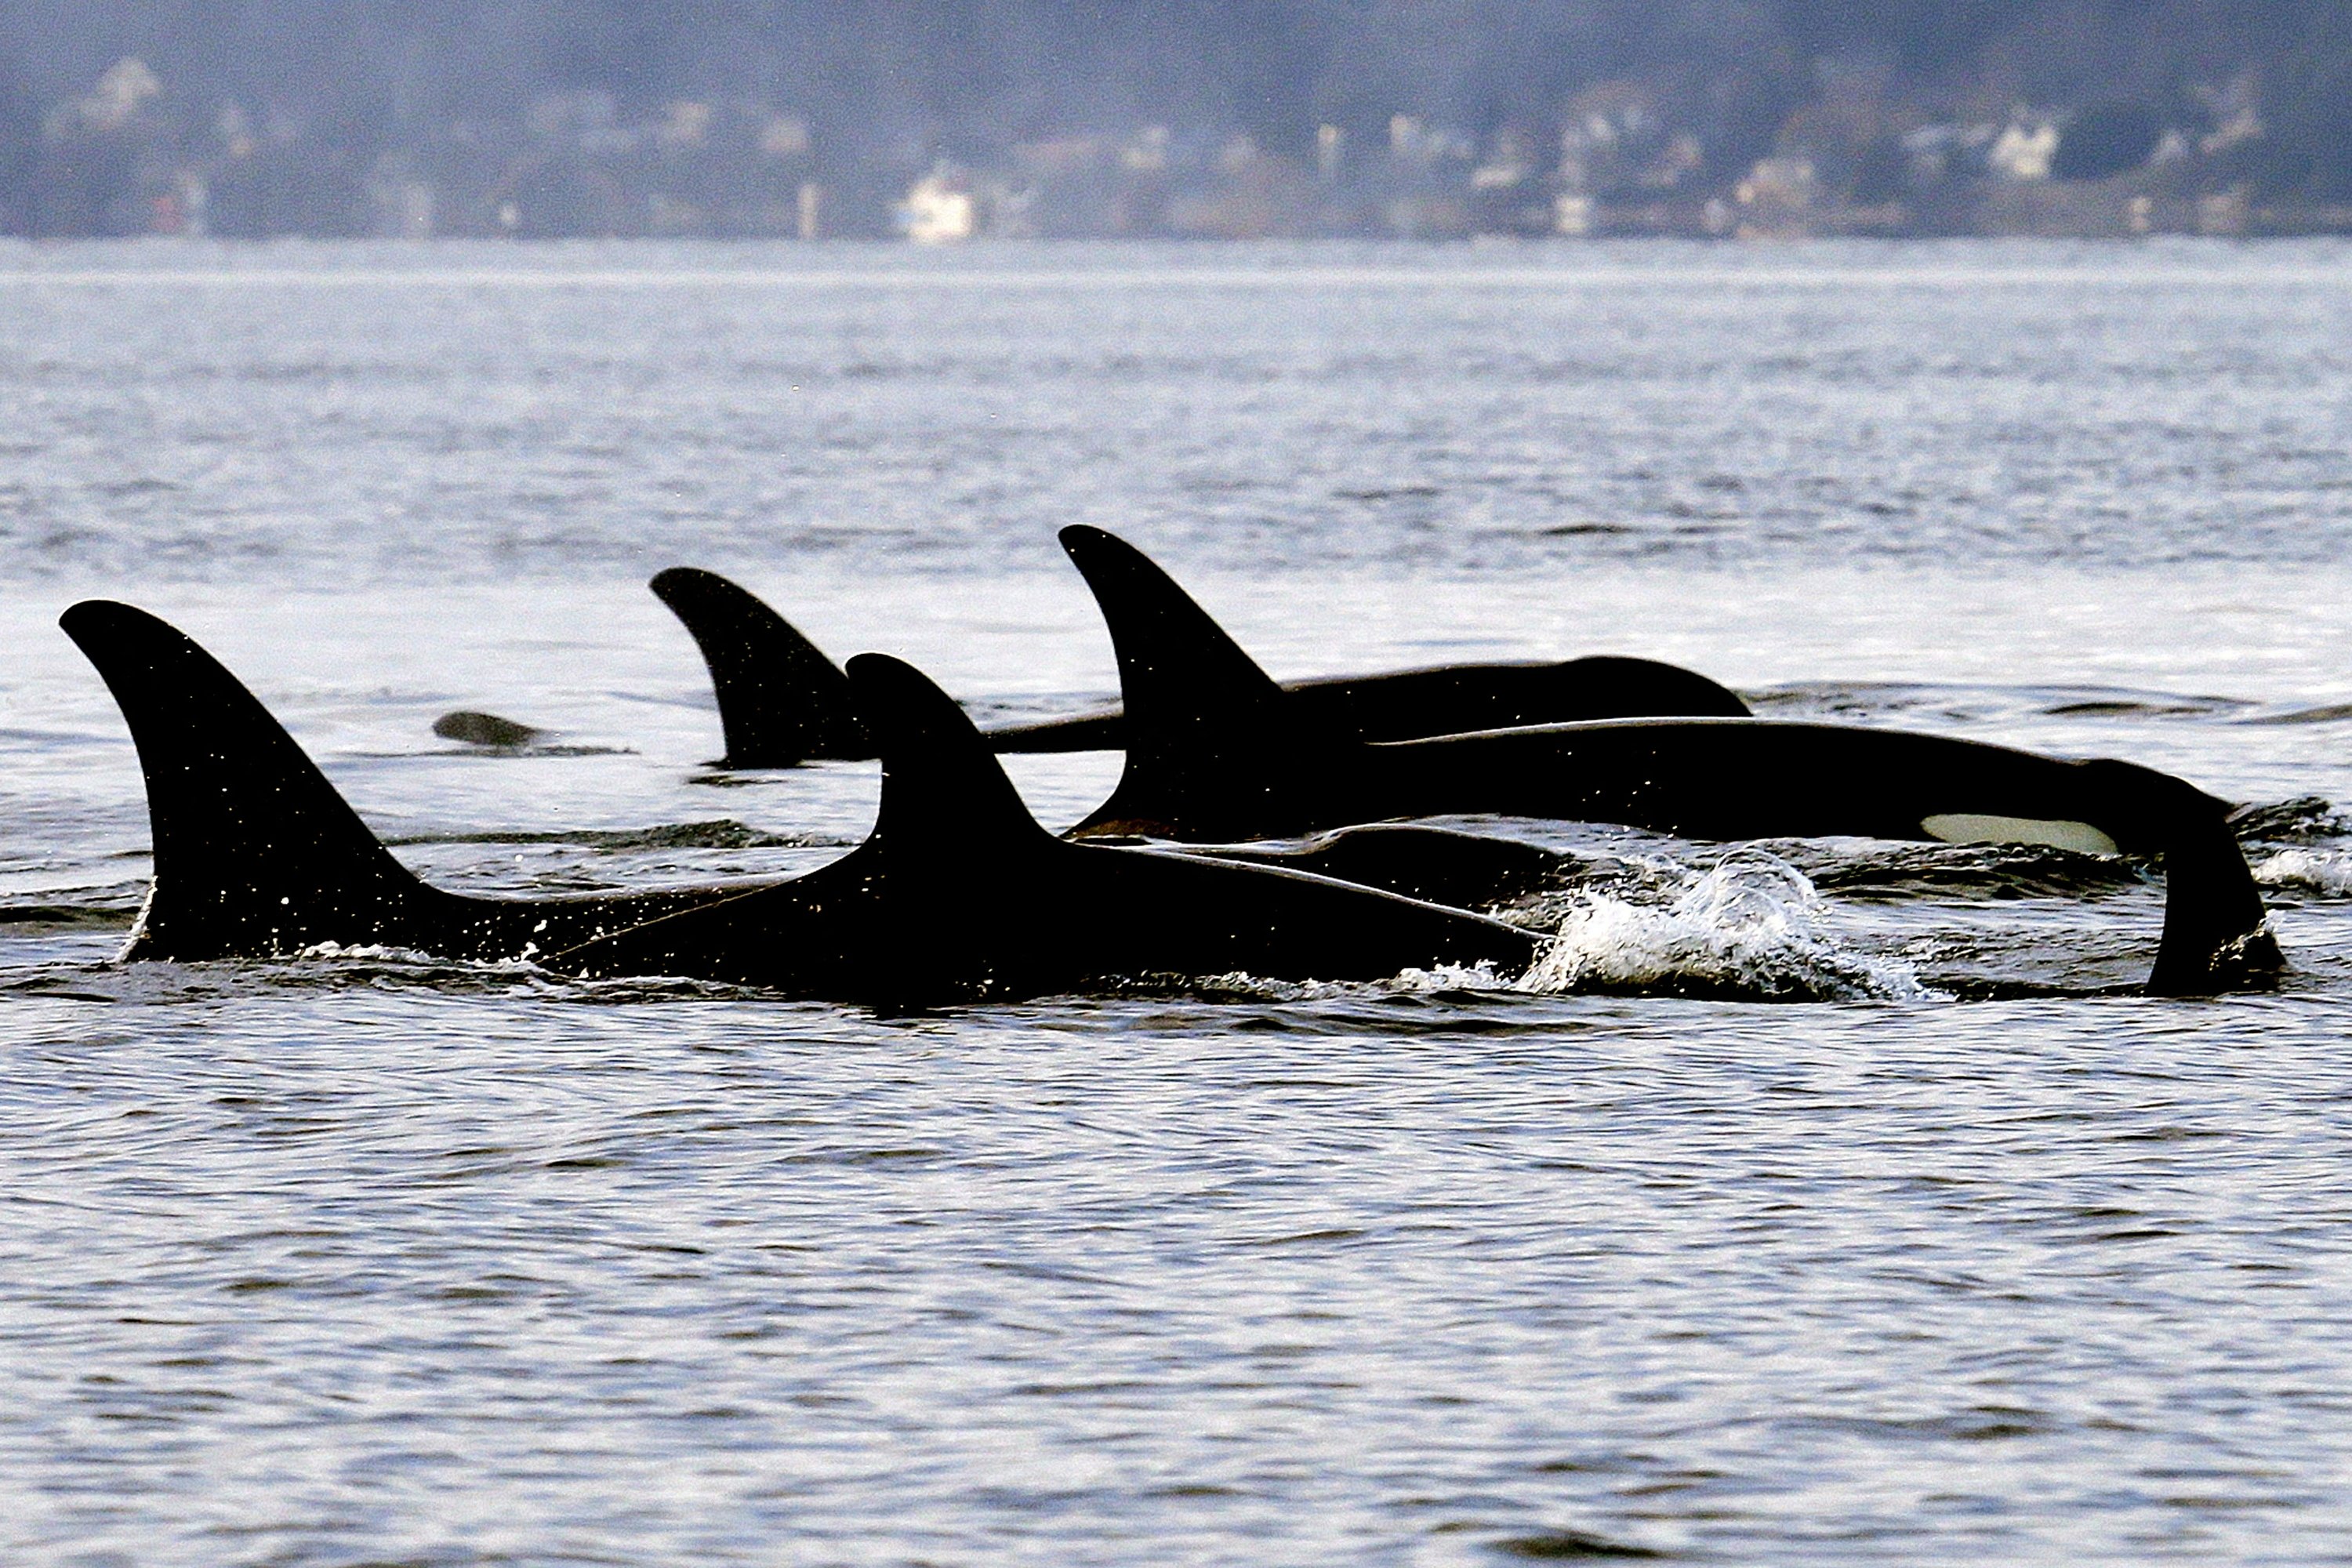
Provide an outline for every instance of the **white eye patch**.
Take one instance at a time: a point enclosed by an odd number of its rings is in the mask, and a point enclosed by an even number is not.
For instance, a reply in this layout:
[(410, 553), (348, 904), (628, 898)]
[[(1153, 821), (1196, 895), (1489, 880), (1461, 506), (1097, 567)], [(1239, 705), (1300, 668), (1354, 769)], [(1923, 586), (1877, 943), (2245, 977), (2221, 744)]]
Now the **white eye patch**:
[(1922, 819), (1922, 829), (1935, 838), (1953, 844), (1996, 843), (2042, 845), (2090, 855), (2115, 856), (2121, 852), (2114, 840), (2095, 826), (2082, 822), (1968, 814), (1938, 814)]

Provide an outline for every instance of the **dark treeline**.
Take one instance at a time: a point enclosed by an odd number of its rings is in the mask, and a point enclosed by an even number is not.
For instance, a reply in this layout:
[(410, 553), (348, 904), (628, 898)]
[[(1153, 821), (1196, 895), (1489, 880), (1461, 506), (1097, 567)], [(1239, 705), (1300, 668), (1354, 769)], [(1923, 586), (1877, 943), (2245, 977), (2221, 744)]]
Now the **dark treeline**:
[[(664, 5), (613, 0), (0, 0), (0, 227), (19, 232), (142, 231), (198, 176), (218, 228), (370, 233), (386, 226), (386, 182), (438, 192), (438, 229), (509, 224), (598, 227), (597, 213), (767, 211), (775, 228), (804, 184), (824, 189), (834, 226), (856, 232), (925, 168), (1013, 168), (1022, 149), (1086, 135), (1128, 137), (1150, 128), (1203, 167), (1237, 136), (1266, 159), (1301, 170), (1365, 149), (1397, 150), (1402, 116), (1469, 163), (1517, 158), (1549, 179), (1580, 117), (1616, 115), (1606, 136), (1655, 125), (1675, 135), (1676, 190), (1721, 195), (1775, 154), (1804, 153), (1805, 177), (1850, 203), (1895, 192), (1943, 125), (2001, 127), (2026, 108), (2067, 129), (2053, 174), (2094, 178), (2139, 166), (2173, 142), (2201, 157), (2198, 179), (2273, 203), (2352, 204), (2352, 7), (2336, 0), (714, 0)], [(644, 128), (678, 173), (667, 198), (615, 160), (629, 135)], [(268, 182), (244, 165), (273, 157), (290, 167)], [(551, 174), (545, 147), (557, 141), (569, 162)]]

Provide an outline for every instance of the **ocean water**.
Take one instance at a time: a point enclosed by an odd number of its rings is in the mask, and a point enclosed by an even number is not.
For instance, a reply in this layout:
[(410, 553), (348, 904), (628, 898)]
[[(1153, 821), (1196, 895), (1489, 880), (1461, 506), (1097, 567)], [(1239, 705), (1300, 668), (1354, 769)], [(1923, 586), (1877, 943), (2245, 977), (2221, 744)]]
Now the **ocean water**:
[[(2212, 244), (1435, 247), (0, 247), (0, 1558), (20, 1563), (1229, 1563), (2344, 1561), (2352, 1521), (2352, 246)], [(2292, 968), (2273, 990), (2198, 1002), (2141, 999), (2161, 893), (2132, 866), (1848, 841), (1725, 847), (1545, 822), (1482, 826), (1592, 856), (1602, 871), (1509, 913), (1561, 936), (1539, 989), (1421, 975), (1351, 987), (1221, 982), (908, 1016), (380, 956), (235, 966), (114, 963), (147, 874), (145, 801), (121, 721), (54, 618), (93, 595), (165, 614), (240, 672), (404, 858), (446, 886), (521, 894), (795, 871), (835, 858), (872, 820), (870, 764), (728, 774), (694, 647), (642, 584), (678, 563), (737, 575), (833, 650), (908, 657), (989, 718), (1042, 717), (1115, 695), (1108, 640), (1052, 534), (1077, 521), (1150, 549), (1278, 676), (1606, 651), (1676, 659), (1742, 689), (1759, 709), (2148, 762), (2262, 811), (2247, 843)], [(1013, 760), (1040, 818), (1073, 822), (1108, 789), (1116, 755)], [(464, 706), (545, 727), (548, 745), (494, 755), (434, 738), (432, 719)]]

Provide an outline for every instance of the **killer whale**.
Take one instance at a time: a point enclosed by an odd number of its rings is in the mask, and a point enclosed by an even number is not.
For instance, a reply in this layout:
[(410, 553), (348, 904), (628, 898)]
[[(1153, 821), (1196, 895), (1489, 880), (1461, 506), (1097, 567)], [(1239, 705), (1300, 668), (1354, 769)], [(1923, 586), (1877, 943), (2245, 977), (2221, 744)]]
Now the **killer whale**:
[[(123, 958), (191, 961), (289, 956), (328, 946), (381, 945), (465, 960), (530, 958), (580, 975), (672, 974), (730, 980), (826, 1000), (908, 1005), (1063, 988), (1124, 974), (1250, 973), (1270, 978), (1373, 979), (1427, 963), (1488, 963), (1513, 973), (1533, 963), (1542, 939), (1503, 922), (1309, 873), (1167, 852), (1066, 843), (1035, 824), (961, 710), (910, 667), (873, 655), (852, 661), (852, 699), (884, 751), (883, 804), (873, 834), (842, 859), (799, 879), (614, 895), (524, 900), (473, 897), (431, 887), (397, 861), (255, 697), (193, 640), (156, 617), (121, 604), (90, 600), (68, 609), (60, 622), (116, 695), (139, 752), (154, 836), (155, 880)], [(698, 909), (712, 912), (707, 923), (675, 920)]]
[[(689, 630), (703, 653), (719, 701), (725, 745), (724, 768), (782, 766), (811, 759), (856, 760), (873, 755), (874, 742), (854, 711), (847, 675), (771, 605), (725, 577), (697, 568), (673, 568), (656, 574), (649, 586)], [(1745, 713), (1738, 697), (1694, 673), (1643, 659), (1595, 658), (1558, 664), (1460, 666), (1285, 687), (1311, 724), (1334, 715), (1355, 733), (1417, 733), (1449, 712), (1486, 721), (1530, 710), (1561, 716), (1593, 710)], [(1480, 908), (1519, 896), (1556, 878), (1561, 859), (1531, 846), (1444, 829), (1384, 826), (1318, 834), (1313, 841), (1286, 847), (1216, 846), (1217, 856), (1307, 871), (1455, 907)], [(1120, 716), (1113, 711), (982, 731), (983, 740), (998, 752), (1119, 749)]]
[(1378, 742), (1299, 725), (1276, 685), (1168, 575), (1139, 552), (1102, 530), (1073, 525), (1059, 537), (1097, 597), (1115, 642), (1126, 721), (1125, 767), (1112, 795), (1071, 833), (1227, 842), (1410, 816), (1490, 814), (1609, 823), (1710, 840), (1853, 836), (1914, 841), (2037, 843), (2163, 858), (2167, 881), (2166, 923), (2147, 989), (2159, 994), (2199, 994), (2252, 981), (2281, 965), (2259, 893), (2227, 821), (2231, 806), (2172, 776), (2117, 760), (2066, 761), (1969, 740), (1855, 726), (1736, 718), (1605, 720)]
[(1523, 973), (1545, 945), (1538, 935), (1485, 917), (1304, 872), (1152, 849), (1071, 843), (1036, 824), (964, 710), (911, 667), (879, 654), (851, 658), (846, 673), (858, 710), (882, 753), (883, 790), (874, 835), (845, 858), (805, 878), (674, 913), (544, 958), (547, 967), (591, 977), (660, 973), (891, 1005), (1058, 993), (1126, 976), (1244, 973), (1272, 978), (1373, 979), (1433, 964), (1490, 965), (1499, 976)]
[[(1672, 665), (1633, 658), (1596, 656), (1559, 662), (1464, 664), (1284, 684), (1297, 722), (1376, 741), (1543, 722), (1640, 715), (1739, 716), (1748, 711), (1738, 695), (1702, 676)], [(718, 574), (683, 566), (657, 574), (649, 587), (687, 627), (702, 653), (719, 700), (727, 768), (788, 766), (808, 760), (870, 758), (875, 749), (849, 703), (846, 678), (806, 637), (757, 596)], [(1114, 710), (983, 731), (988, 744), (999, 753), (1117, 750), (1125, 743), (1122, 715)]]
[(194, 640), (147, 612), (110, 601), (85, 601), (65, 611), (59, 625), (96, 668), (122, 711), (141, 760), (153, 840), (153, 882), (122, 957), (184, 961), (290, 955), (330, 943), (346, 947), (379, 944), (467, 960), (525, 957), (536, 947), (567, 946), (719, 895), (713, 889), (693, 889), (526, 900), (468, 897), (425, 884), (391, 854), (257, 698)]

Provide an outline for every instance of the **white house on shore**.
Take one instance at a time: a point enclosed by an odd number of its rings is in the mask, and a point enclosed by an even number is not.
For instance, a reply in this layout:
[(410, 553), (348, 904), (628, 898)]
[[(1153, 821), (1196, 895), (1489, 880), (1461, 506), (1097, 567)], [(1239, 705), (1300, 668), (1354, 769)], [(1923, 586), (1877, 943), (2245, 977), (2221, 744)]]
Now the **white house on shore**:
[(977, 228), (977, 207), (973, 196), (957, 177), (944, 172), (936, 172), (918, 181), (909, 190), (898, 214), (906, 236), (915, 243), (934, 245), (961, 242), (971, 238)]

